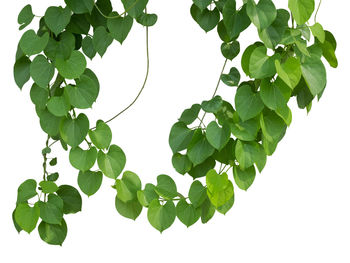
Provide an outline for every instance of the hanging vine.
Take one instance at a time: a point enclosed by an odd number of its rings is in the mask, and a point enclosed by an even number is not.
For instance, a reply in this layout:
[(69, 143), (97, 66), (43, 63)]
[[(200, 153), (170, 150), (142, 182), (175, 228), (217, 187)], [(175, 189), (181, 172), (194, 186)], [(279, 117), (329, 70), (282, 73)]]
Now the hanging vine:
[[(15, 82), (20, 89), (32, 78), (30, 97), (35, 106), (41, 128), (46, 134), (47, 138), (43, 151), (43, 178), (29, 179), (19, 185), (13, 219), (17, 231), (31, 232), (37, 227), (42, 240), (53, 245), (61, 245), (67, 236), (67, 226), (63, 216), (81, 211), (82, 199), (79, 190), (70, 185), (58, 184), (59, 174), (55, 169), (58, 160), (52, 153), (54, 145), (68, 151), (70, 164), (77, 169), (77, 180), (80, 191), (90, 197), (98, 191), (104, 177), (113, 180), (116, 193), (115, 203), (116, 209), (122, 216), (135, 220), (143, 209), (148, 209), (147, 216), (151, 225), (161, 232), (170, 227), (177, 218), (188, 227), (200, 220), (206, 224), (217, 212), (226, 214), (234, 204), (234, 182), (239, 189), (246, 190), (253, 184), (257, 170), (261, 173), (266, 163), (267, 157), (273, 154), (292, 120), (292, 113), (288, 105), (291, 98), (296, 97), (299, 108), (310, 111), (315, 97), (321, 98), (327, 83), (326, 71), (322, 57), (335, 69), (338, 64), (335, 52), (337, 44), (334, 36), (317, 22), (318, 5), (312, 26), (309, 22), (315, 10), (315, 0), (289, 0), (289, 10), (277, 9), (272, 0), (244, 0), (238, 9), (236, 0), (193, 0), (190, 13), (195, 21), (206, 32), (216, 29), (222, 42), (221, 52), (225, 60), (212, 98), (199, 104), (194, 104), (183, 112), (170, 130), (169, 143), (173, 154), (172, 163), (177, 173), (191, 176), (194, 180), (187, 194), (180, 194), (174, 181), (170, 176), (164, 174), (157, 176), (155, 184), (148, 183), (143, 186), (137, 174), (130, 171), (124, 171), (127, 156), (119, 146), (112, 144), (112, 132), (108, 124), (126, 111), (137, 101), (145, 87), (149, 72), (148, 29), (157, 22), (157, 15), (147, 13), (148, 0), (121, 0), (125, 10), (120, 13), (113, 11), (111, 0), (65, 0), (65, 6), (49, 6), (42, 17), (33, 14), (31, 5), (24, 6), (17, 19), (21, 30), (28, 26), (36, 16), (40, 18), (37, 32), (31, 29), (24, 32), (19, 42), (14, 69)], [(146, 77), (135, 99), (123, 110), (109, 119), (97, 121), (94, 126), (83, 112), (95, 103), (100, 90), (98, 78), (87, 66), (86, 57), (92, 60), (97, 53), (102, 57), (113, 41), (124, 42), (135, 22), (145, 26), (146, 44)], [(241, 61), (241, 69), (250, 80), (241, 82), (241, 74), (235, 66), (226, 71), (227, 63), (237, 57), (241, 50), (238, 38), (251, 24), (256, 27), (260, 41), (253, 43), (245, 49)], [(236, 90), (235, 101), (226, 101), (217, 94), (221, 82)], [(274, 55), (266, 55), (269, 48)]]

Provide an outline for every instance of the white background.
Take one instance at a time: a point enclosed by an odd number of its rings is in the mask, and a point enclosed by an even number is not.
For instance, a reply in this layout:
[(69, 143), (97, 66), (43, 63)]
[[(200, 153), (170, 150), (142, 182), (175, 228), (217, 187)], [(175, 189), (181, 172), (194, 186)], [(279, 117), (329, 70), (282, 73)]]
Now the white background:
[[(2, 93), (0, 98), (1, 116), (1, 173), (0, 262), (126, 262), (220, 262), (316, 262), (350, 262), (350, 178), (349, 165), (350, 133), (349, 104), (350, 90), (348, 78), (350, 69), (348, 16), (349, 2), (344, 0), (324, 1), (318, 16), (320, 22), (336, 36), (338, 44), (339, 69), (328, 69), (328, 86), (321, 101), (315, 104), (308, 117), (305, 111), (297, 109), (295, 99), (292, 98), (293, 122), (275, 154), (269, 159), (265, 169), (246, 193), (236, 188), (236, 202), (232, 210), (225, 216), (217, 214), (206, 226), (198, 223), (188, 229), (178, 221), (161, 235), (148, 224), (145, 209), (135, 223), (122, 217), (114, 209), (115, 192), (110, 186), (113, 182), (106, 177), (99, 192), (90, 198), (83, 197), (83, 212), (65, 217), (69, 226), (68, 235), (63, 247), (50, 246), (41, 241), (36, 229), (31, 235), (24, 233), (18, 235), (12, 224), (11, 214), (15, 204), (17, 187), (27, 178), (41, 179), (41, 153), (45, 140), (29, 96), (30, 85), (26, 85), (21, 92), (15, 85), (12, 75), (13, 64), (17, 43), (21, 36), (16, 23), (18, 11), (30, 1), (35, 14), (42, 15), (48, 6), (47, 1), (32, 1), (16, 0), (3, 2), (1, 20), (2, 27), (0, 60), (1, 66)], [(191, 182), (191, 177), (175, 174), (171, 164), (171, 151), (167, 142), (170, 128), (185, 108), (210, 97), (214, 89), (224, 60), (220, 53), (220, 41), (215, 30), (207, 34), (193, 21), (189, 13), (191, 1), (150, 0), (148, 11), (159, 14), (158, 24), (150, 29), (151, 73), (146, 89), (135, 106), (111, 124), (113, 132), (113, 143), (120, 145), (126, 153), (128, 159), (126, 168), (138, 173), (144, 183), (155, 182), (156, 176), (164, 172), (174, 177), (181, 192), (186, 192)], [(145, 74), (145, 61), (144, 28), (136, 24), (122, 47), (116, 41), (102, 59), (97, 58), (87, 64), (98, 74), (101, 85), (101, 93), (92, 111), (86, 111), (92, 124), (99, 118), (107, 119), (127, 105), (137, 94)], [(58, 155), (60, 178), (59, 183), (76, 185), (77, 172), (69, 165), (67, 154), (56, 145), (52, 151)], [(242, 50), (250, 43), (259, 39), (253, 26), (240, 37)], [(233, 102), (235, 89), (221, 85), (219, 93), (226, 99)], [(275, 1), (277, 7), (287, 7), (287, 0)], [(241, 58), (237, 58), (228, 66), (239, 65)], [(34, 19), (32, 27), (37, 27), (38, 18)], [(50, 1), (53, 6), (64, 1)]]

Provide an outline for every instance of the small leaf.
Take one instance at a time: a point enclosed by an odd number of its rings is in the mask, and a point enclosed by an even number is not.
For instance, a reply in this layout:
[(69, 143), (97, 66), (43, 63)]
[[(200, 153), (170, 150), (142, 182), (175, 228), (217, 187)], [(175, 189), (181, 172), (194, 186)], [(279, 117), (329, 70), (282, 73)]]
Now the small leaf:
[(305, 60), (301, 65), (302, 76), (304, 77), (306, 83), (309, 88), (312, 95), (315, 96), (321, 94), (322, 92), (325, 88), (327, 83), (327, 79), (326, 70), (323, 63), (322, 62), (319, 58), (315, 57), (311, 57), (309, 58), (305, 58)]
[(115, 145), (111, 145), (107, 154), (104, 153), (100, 150), (98, 154), (97, 160), (99, 168), (100, 168), (104, 175), (105, 175), (110, 178), (115, 179), (118, 177), (124, 168), (126, 163), (126, 157), (123, 151), (119, 146)]
[(101, 120), (98, 120), (96, 124), (96, 129), (94, 130), (89, 130), (89, 136), (93, 144), (99, 149), (107, 149), (110, 145), (112, 138), (112, 133), (110, 128), (106, 123)]
[(244, 170), (242, 170), (239, 166), (235, 166), (233, 170), (234, 179), (237, 186), (241, 189), (246, 191), (251, 186), (254, 181), (256, 173), (255, 171), (255, 167), (253, 166), (250, 167)]
[(17, 203), (24, 203), (28, 201), (31, 198), (37, 195), (36, 189), (37, 185), (36, 181), (32, 179), (28, 179), (19, 186), (17, 192)]
[(64, 219), (61, 220), (63, 221), (59, 224), (50, 224), (43, 221), (39, 224), (38, 229), (40, 238), (45, 242), (52, 245), (62, 245), (66, 237), (67, 233), (67, 227), (66, 223)]
[(202, 163), (209, 157), (214, 153), (215, 149), (208, 141), (205, 135), (203, 134), (202, 133), (201, 129), (197, 129), (195, 134), (193, 138), (188, 147), (187, 154), (187, 155), (193, 164), (195, 166)]
[(231, 133), (230, 128), (228, 125), (223, 125), (223, 127), (219, 127), (216, 121), (213, 121), (208, 124), (206, 131), (206, 137), (208, 141), (215, 149), (220, 150), (226, 145), (230, 138)]
[(183, 155), (179, 153), (175, 153), (172, 158), (172, 164), (176, 171), (179, 173), (183, 175), (191, 170), (192, 166), (192, 164), (187, 155)]
[(176, 209), (174, 203), (170, 200), (165, 203), (165, 205), (161, 205), (159, 201), (157, 200), (153, 200), (150, 204), (148, 210), (147, 216), (149, 221), (152, 226), (161, 232), (161, 233), (172, 225), (175, 220), (176, 216)]
[(50, 181), (41, 181), (39, 184), (43, 193), (47, 193), (47, 194), (56, 192), (59, 188), (58, 187), (54, 182)]
[(202, 108), (205, 112), (210, 113), (217, 113), (220, 109), (223, 103), (223, 101), (221, 97), (220, 96), (216, 96), (211, 99), (212, 100), (207, 101), (203, 101), (201, 105)]
[(289, 57), (282, 65), (277, 59), (275, 62), (276, 69), (279, 76), (291, 89), (295, 88), (299, 82), (301, 77), (301, 69), (300, 60), (296, 58), (292, 57)]
[(35, 207), (31, 207), (27, 204), (25, 203), (21, 203), (17, 205), (15, 212), (15, 220), (20, 227), (22, 229), (28, 233), (32, 232), (35, 228), (39, 219), (40, 211), (38, 204), (37, 202), (34, 206)]
[(77, 169), (83, 172), (87, 171), (91, 168), (92, 168), (96, 161), (97, 157), (97, 151), (95, 147), (92, 147), (88, 150), (84, 150), (79, 147), (75, 147), (70, 150), (69, 156), (69, 160), (72, 166)]
[(206, 189), (202, 184), (201, 182), (196, 180), (192, 183), (190, 188), (189, 191), (189, 199), (195, 208), (197, 208), (201, 206), (206, 199), (207, 197)]
[(223, 56), (227, 59), (232, 60), (239, 54), (240, 50), (240, 45), (238, 41), (234, 41), (230, 43), (223, 43), (221, 46), (221, 51)]
[(254, 49), (251, 54), (249, 61), (249, 68), (250, 76), (253, 78), (259, 79), (268, 78), (274, 76), (276, 72), (275, 64), (275, 60), (279, 60), (281, 55), (277, 53), (270, 57), (267, 54), (267, 48), (264, 46), (259, 46)]
[(227, 85), (232, 87), (234, 86), (238, 86), (238, 85), (240, 81), (240, 77), (241, 77), (239, 72), (237, 68), (233, 67), (232, 69), (231, 67), (229, 74), (222, 74), (221, 76), (221, 80)]
[(84, 54), (92, 60), (95, 56), (96, 54), (96, 50), (94, 49), (93, 42), (92, 38), (89, 36), (87, 36), (83, 39), (82, 44), (82, 49), (84, 53)]
[(192, 225), (197, 222), (201, 215), (201, 211), (200, 209), (196, 209), (192, 204), (188, 204), (185, 199), (181, 199), (176, 206), (176, 212), (177, 216), (182, 223), (188, 227)]
[(249, 85), (242, 85), (242, 86), (238, 88), (235, 98), (235, 104), (237, 112), (239, 116), (243, 122), (255, 117), (263, 110), (264, 106), (264, 105), (258, 93), (254, 93)]
[(119, 214), (127, 218), (134, 220), (139, 216), (142, 210), (142, 206), (138, 201), (137, 199), (132, 200), (125, 202), (124, 202), (121, 200), (116, 196), (115, 201), (115, 207)]
[(173, 152), (174, 153), (178, 152), (182, 150), (186, 149), (191, 140), (194, 133), (194, 131), (187, 128), (186, 124), (182, 122), (177, 122), (172, 126), (169, 137), (169, 144)]
[(100, 26), (101, 27), (96, 28), (94, 32), (92, 42), (93, 40), (93, 46), (94, 48), (101, 57), (104, 55), (107, 49), (111, 44), (113, 41), (113, 40), (112, 36), (108, 33), (104, 27)]
[(57, 58), (55, 65), (58, 71), (61, 76), (67, 79), (75, 79), (80, 77), (84, 72), (86, 68), (86, 63), (85, 56), (80, 52), (76, 50), (74, 50), (71, 55), (69, 59), (65, 60), (61, 59), (62, 58)]
[(321, 24), (317, 23), (312, 26), (310, 26), (310, 28), (314, 36), (322, 43), (324, 43), (326, 35), (325, 36), (325, 32)]
[(124, 8), (131, 17), (136, 19), (138, 16), (142, 14), (144, 9), (145, 9), (148, 2), (148, 0), (123, 0), (121, 1), (123, 4)]
[(180, 118), (179, 117), (179, 121), (184, 123), (187, 125), (189, 125), (193, 123), (198, 117), (198, 115), (201, 109), (201, 107), (199, 104), (195, 104), (191, 106), (191, 108), (184, 110)]
[(154, 189), (156, 193), (166, 199), (171, 199), (177, 196), (178, 195), (177, 190), (176, 184), (172, 178), (168, 176), (163, 174), (164, 175), (159, 175), (157, 178), (157, 185), (155, 189)]
[(144, 26), (146, 26), (150, 27), (156, 24), (158, 18), (156, 14), (149, 14), (143, 13), (135, 19), (140, 24)]
[(77, 118), (73, 119), (69, 117), (62, 120), (60, 124), (60, 134), (63, 140), (69, 145), (73, 148), (78, 146), (85, 138), (88, 132), (89, 128), (89, 121), (85, 114), (81, 113)]
[(19, 42), (19, 45), (24, 54), (28, 55), (29, 56), (37, 54), (43, 51), (47, 45), (49, 40), (49, 35), (47, 32), (40, 36), (37, 35), (34, 30), (27, 30), (22, 36)]
[(24, 7), (23, 8), (20, 12), (17, 20), (20, 25), (19, 31), (23, 29), (31, 23), (34, 17), (34, 15), (32, 11), (32, 6), (29, 4)]
[(16, 62), (14, 66), (14, 71), (13, 71), (16, 84), (21, 89), (23, 88), (24, 84), (28, 82), (30, 78), (30, 67), (31, 63), (30, 59), (26, 57), (23, 57), (16, 61)]
[(134, 173), (129, 171), (125, 171), (121, 180), (117, 179), (115, 185), (115, 187), (117, 191), (117, 196), (121, 201), (126, 202), (133, 200), (137, 198), (137, 191), (141, 190), (141, 182), (138, 176)]
[(30, 74), (36, 84), (43, 88), (48, 86), (50, 82), (54, 75), (54, 66), (50, 63), (47, 60), (43, 55), (39, 55), (35, 57), (30, 66)]
[(100, 171), (96, 172), (90, 171), (86, 171), (84, 172), (80, 171), (78, 177), (78, 183), (79, 187), (83, 193), (84, 193), (89, 197), (95, 194), (99, 189), (102, 183), (102, 179), (103, 175)]
[(152, 184), (148, 183), (147, 185), (146, 183), (144, 190), (140, 191), (142, 190), (137, 191), (137, 198), (140, 203), (141, 204), (146, 207), (148, 207), (151, 202), (155, 199), (158, 199), (159, 197), (157, 193), (155, 191), (155, 186)]
[(201, 216), (201, 220), (203, 224), (207, 223), (214, 215), (216, 210), (214, 205), (213, 205), (209, 199), (210, 198), (206, 198), (204, 202), (201, 207), (202, 211)]

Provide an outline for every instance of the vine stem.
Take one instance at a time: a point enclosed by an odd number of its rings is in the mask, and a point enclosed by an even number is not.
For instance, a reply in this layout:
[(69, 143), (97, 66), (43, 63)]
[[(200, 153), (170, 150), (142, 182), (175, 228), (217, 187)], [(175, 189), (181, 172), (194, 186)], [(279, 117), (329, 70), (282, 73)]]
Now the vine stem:
[(139, 0), (136, 0), (136, 1), (122, 13), (116, 16), (108, 16), (103, 13), (96, 3), (95, 2), (95, 6), (99, 13), (104, 17), (108, 19), (115, 19), (120, 17), (124, 15), (131, 9), (136, 5)]
[[(148, 79), (149, 73), (150, 64), (149, 60), (149, 39), (148, 26), (146, 26), (146, 50), (147, 64), (146, 75), (142, 86), (139, 92), (133, 101), (125, 108), (117, 114), (105, 122), (105, 123), (109, 123), (129, 109), (129, 108), (133, 106), (140, 96), (144, 89), (146, 85)], [(92, 129), (94, 129), (93, 127)]]
[[(217, 83), (216, 87), (212, 96), (212, 98), (214, 98), (218, 90), (221, 80), (221, 76), (223, 73), (225, 69), (228, 59), (225, 59), (224, 64), (221, 71), (220, 76)], [(206, 112), (205, 112), (202, 118), (201, 118), (199, 126), (203, 124), (203, 121), (206, 115)]]
[(314, 21), (316, 25), (317, 22), (317, 17), (320, 7), (322, 3), (322, 0), (320, 0), (319, 3), (318, 7), (315, 14)]

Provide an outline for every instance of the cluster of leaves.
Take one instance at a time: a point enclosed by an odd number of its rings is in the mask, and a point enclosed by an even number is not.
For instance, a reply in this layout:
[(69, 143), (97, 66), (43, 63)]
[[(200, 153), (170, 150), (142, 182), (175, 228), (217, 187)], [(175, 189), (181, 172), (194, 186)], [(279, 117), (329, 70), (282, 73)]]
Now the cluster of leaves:
[[(65, 0), (66, 7), (49, 7), (40, 21), (38, 31), (28, 30), (22, 36), (19, 43), (14, 69), (15, 81), (21, 89), (30, 78), (34, 81), (30, 93), (31, 100), (35, 105), (41, 128), (47, 135), (46, 146), (43, 150), (43, 180), (38, 184), (33, 178), (20, 185), (13, 217), (16, 230), (30, 233), (41, 219), (38, 229), (41, 238), (49, 244), (62, 245), (67, 233), (67, 226), (62, 215), (81, 211), (82, 200), (78, 190), (68, 185), (57, 186), (58, 172), (48, 173), (47, 161), (52, 166), (56, 166), (57, 158), (49, 158), (52, 144), (59, 141), (64, 149), (68, 151), (71, 165), (78, 170), (78, 184), (81, 191), (88, 196), (95, 194), (101, 186), (103, 175), (114, 180), (117, 194), (115, 201), (116, 210), (124, 217), (135, 220), (145, 206), (150, 224), (161, 232), (170, 227), (177, 218), (188, 227), (200, 220), (206, 224), (217, 211), (225, 215), (234, 204), (234, 182), (241, 189), (246, 190), (252, 185), (257, 171), (262, 172), (268, 156), (272, 155), (292, 121), (292, 114), (288, 104), (290, 98), (296, 97), (299, 108), (310, 110), (313, 100), (317, 95), (320, 100), (326, 85), (326, 70), (321, 58), (325, 58), (333, 68), (337, 66), (335, 37), (316, 22), (311, 27), (308, 22), (315, 9), (314, 0), (289, 0), (289, 11), (276, 8), (272, 0), (244, 0), (242, 6), (237, 9), (235, 0), (194, 0), (190, 11), (193, 18), (206, 33), (216, 28), (222, 42), (221, 51), (226, 63), (239, 55), (240, 51), (239, 35), (252, 24), (256, 27), (261, 41), (247, 47), (242, 56), (241, 67), (250, 80), (242, 81), (239, 69), (232, 67), (228, 73), (221, 72), (220, 81), (230, 87), (236, 87), (234, 105), (216, 95), (217, 88), (212, 99), (196, 104), (185, 110), (170, 130), (169, 143), (173, 152), (172, 163), (176, 171), (182, 175), (189, 174), (194, 180), (186, 197), (178, 192), (176, 184), (169, 175), (158, 175), (156, 184), (147, 184), (143, 187), (140, 179), (136, 173), (124, 170), (127, 157), (119, 146), (111, 144), (113, 134), (106, 122), (99, 120), (92, 129), (85, 113), (76, 114), (76, 110), (83, 110), (91, 107), (97, 98), (100, 87), (97, 77), (87, 66), (85, 56), (91, 59), (98, 53), (102, 57), (113, 40), (123, 43), (131, 29), (134, 21), (148, 28), (156, 23), (158, 17), (145, 11), (148, 0), (121, 0), (126, 11), (119, 15), (113, 8), (109, 0)], [(34, 17), (29, 4), (20, 13), (18, 19), (21, 30), (31, 23)], [(208, 114), (213, 120), (205, 125), (204, 120)], [(274, 53), (270, 57), (267, 53), (268, 48)], [(234, 180), (228, 179), (230, 169)], [(314, 41), (310, 46), (311, 33)], [(31, 201), (38, 196), (38, 202)], [(98, 170), (92, 169), (97, 164)]]

